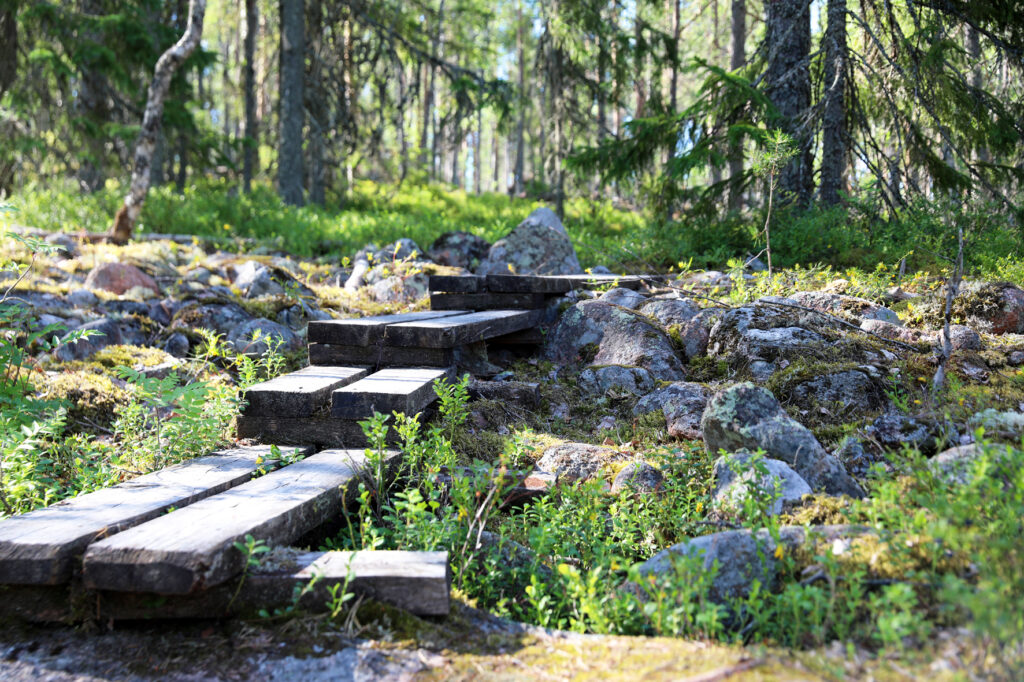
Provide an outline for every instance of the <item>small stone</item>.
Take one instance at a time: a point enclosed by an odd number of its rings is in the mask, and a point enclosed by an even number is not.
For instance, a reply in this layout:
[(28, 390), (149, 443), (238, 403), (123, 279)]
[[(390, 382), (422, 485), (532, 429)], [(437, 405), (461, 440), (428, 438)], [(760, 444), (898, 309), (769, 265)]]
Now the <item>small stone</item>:
[(894, 412), (881, 415), (865, 429), (867, 435), (885, 451), (900, 451), (905, 446), (915, 448), (927, 456), (938, 452), (937, 440), (942, 443), (959, 441), (959, 436), (955, 427), (950, 423), (942, 423), (921, 419)]
[(640, 312), (655, 318), (662, 326), (681, 325), (693, 319), (700, 311), (699, 307), (690, 299), (682, 298), (656, 298), (647, 301), (640, 308)]
[(654, 380), (648, 371), (642, 368), (612, 365), (598, 368), (589, 368), (582, 371), (579, 377), (579, 385), (582, 390), (589, 393), (602, 395), (610, 392), (642, 395), (654, 388)]
[(637, 416), (659, 410), (665, 415), (667, 432), (671, 437), (695, 440), (702, 438), (701, 420), (705, 407), (710, 397), (710, 391), (700, 384), (689, 382), (676, 382), (643, 397), (633, 409), (633, 414)]
[(49, 244), (62, 247), (56, 251), (56, 256), (61, 259), (70, 259), (77, 258), (80, 254), (77, 240), (70, 235), (58, 232), (48, 235), (45, 240)]
[[(983, 342), (981, 336), (975, 331), (969, 327), (962, 325), (950, 325), (950, 345), (953, 351), (967, 350), (979, 351), (983, 349)], [(945, 335), (944, 327), (939, 334), (939, 343), (941, 343)]]
[(499, 274), (521, 274), (552, 275), (583, 274), (574, 248), (563, 225), (554, 212), (547, 208), (537, 208), (509, 234), (492, 245), (487, 256), (476, 270), (478, 275)]
[(1019, 366), (1024, 365), (1024, 351), (1017, 350), (1010, 353), (1007, 359), (1008, 363), (1013, 366)]
[(597, 432), (614, 430), (616, 427), (616, 421), (615, 417), (610, 415), (605, 415), (600, 421), (595, 429)]
[(263, 264), (256, 261), (248, 261), (235, 268), (234, 286), (242, 292), (243, 297), (248, 299), (269, 295), (279, 295), (284, 293), (284, 288), (273, 279), (273, 274), (270, 268)]
[(87, 288), (103, 290), (119, 295), (123, 294), (135, 287), (140, 287), (151, 290), (153, 294), (159, 294), (159, 288), (155, 280), (138, 268), (129, 264), (114, 262), (110, 262), (96, 266), (89, 273), (84, 283)]
[(67, 301), (76, 307), (85, 308), (95, 306), (99, 301), (98, 297), (91, 291), (87, 289), (78, 289), (69, 293), (66, 297)]
[(117, 322), (109, 318), (103, 318), (84, 324), (69, 332), (61, 339), (65, 342), (72, 333), (86, 331), (97, 333), (70, 343), (63, 343), (54, 350), (54, 355), (59, 361), (68, 362), (76, 360), (84, 360), (90, 357), (102, 348), (123, 343), (121, 329)]
[[(713, 493), (714, 502), (719, 508), (734, 511), (742, 510), (745, 499), (754, 492), (766, 501), (770, 498), (771, 502), (766, 512), (771, 515), (780, 515), (785, 505), (798, 502), (806, 495), (812, 494), (812, 490), (805, 480), (786, 463), (780, 460), (759, 458), (748, 452), (739, 452), (718, 458), (714, 465), (715, 486)], [(765, 470), (763, 474), (758, 474), (756, 467), (757, 459)]]
[(624, 490), (632, 490), (636, 492), (660, 492), (664, 483), (664, 476), (660, 470), (653, 466), (644, 462), (632, 462), (624, 467), (614, 478), (611, 489), (612, 494), (616, 494)]
[(605, 302), (631, 309), (636, 309), (648, 300), (646, 296), (627, 288), (620, 287), (611, 289), (603, 293), (599, 299)]
[(586, 480), (595, 476), (603, 465), (621, 456), (613, 449), (580, 443), (565, 443), (548, 448), (537, 463), (537, 467), (543, 471), (557, 474), (560, 479), (571, 482)]
[(467, 232), (446, 232), (433, 242), (428, 252), (428, 256), (437, 264), (468, 269), (473, 269), (477, 267), (481, 260), (485, 258), (490, 248), (490, 243), (481, 237)]
[(190, 344), (188, 338), (180, 332), (172, 333), (164, 343), (163, 350), (169, 354), (177, 358), (183, 358), (187, 357), (190, 349)]
[[(239, 352), (254, 356), (263, 356), (271, 346), (270, 339), (275, 339), (274, 346), (281, 352), (297, 349), (301, 344), (299, 338), (288, 328), (280, 324), (263, 318), (249, 321), (233, 330), (228, 336), (228, 342)], [(253, 341), (253, 334), (259, 332), (259, 340)], [(276, 342), (280, 340), (280, 346)]]

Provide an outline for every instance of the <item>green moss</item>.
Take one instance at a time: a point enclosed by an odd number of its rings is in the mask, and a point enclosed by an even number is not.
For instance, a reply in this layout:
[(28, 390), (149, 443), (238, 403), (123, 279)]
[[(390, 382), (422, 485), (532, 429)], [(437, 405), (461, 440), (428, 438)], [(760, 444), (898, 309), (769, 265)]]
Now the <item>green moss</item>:
[(849, 498), (826, 495), (805, 495), (802, 499), (799, 506), (780, 516), (779, 521), (781, 525), (797, 525), (801, 526), (842, 524), (851, 523), (846, 514), (850, 503)]
[(33, 375), (32, 380), (40, 398), (48, 400), (60, 400), (67, 404), (69, 421), (78, 425), (87, 432), (108, 428), (116, 418), (115, 409), (129, 400), (129, 395), (124, 387), (114, 382), (109, 376), (85, 370), (73, 370), (47, 375)]
[(688, 366), (688, 379), (695, 382), (706, 383), (728, 378), (731, 372), (730, 361), (726, 358), (712, 358), (708, 356), (700, 356), (690, 359)]
[(144, 347), (129, 345), (112, 345), (99, 350), (92, 356), (90, 364), (105, 368), (112, 369), (120, 366), (133, 367), (154, 367), (173, 358), (163, 350), (150, 347)]

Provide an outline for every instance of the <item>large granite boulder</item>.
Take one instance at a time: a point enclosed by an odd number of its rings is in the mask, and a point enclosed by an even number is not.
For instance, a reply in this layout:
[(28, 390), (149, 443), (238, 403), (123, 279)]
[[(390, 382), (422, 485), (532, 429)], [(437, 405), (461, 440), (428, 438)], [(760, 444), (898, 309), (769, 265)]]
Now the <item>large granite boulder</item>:
[(701, 384), (680, 381), (668, 385), (641, 398), (633, 409), (633, 414), (637, 416), (660, 410), (665, 416), (667, 432), (672, 437), (694, 440), (702, 438), (701, 419), (706, 405), (710, 397), (710, 391)]
[(499, 274), (515, 274), (556, 275), (583, 274), (574, 248), (563, 225), (554, 212), (546, 208), (537, 208), (509, 234), (492, 245), (486, 258), (475, 271), (478, 275)]
[(84, 285), (91, 289), (102, 290), (121, 295), (134, 290), (146, 291), (151, 295), (158, 295), (159, 287), (155, 280), (137, 267), (129, 264), (116, 262), (108, 262), (96, 266), (88, 273)]

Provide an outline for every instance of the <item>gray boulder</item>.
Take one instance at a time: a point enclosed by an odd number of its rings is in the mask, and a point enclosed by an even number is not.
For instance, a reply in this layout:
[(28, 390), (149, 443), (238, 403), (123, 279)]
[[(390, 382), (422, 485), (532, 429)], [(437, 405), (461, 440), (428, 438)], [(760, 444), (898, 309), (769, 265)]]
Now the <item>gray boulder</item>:
[(903, 450), (904, 445), (915, 448), (928, 457), (939, 451), (941, 443), (954, 443), (958, 441), (957, 429), (951, 423), (922, 419), (893, 412), (881, 415), (865, 429), (868, 438), (887, 452)]
[(283, 294), (285, 290), (283, 286), (274, 280), (272, 271), (269, 267), (256, 261), (248, 261), (235, 268), (234, 286), (240, 290), (244, 298), (257, 298), (262, 296)]
[(537, 468), (545, 472), (557, 474), (560, 480), (571, 482), (587, 480), (595, 476), (603, 465), (621, 457), (617, 452), (611, 449), (582, 443), (565, 443), (547, 448), (537, 463)]
[(973, 428), (984, 427), (986, 437), (991, 438), (1018, 440), (1024, 435), (1024, 413), (1008, 411), (999, 411), (993, 408), (989, 408), (973, 415), (969, 422)]
[(424, 273), (420, 272), (407, 276), (394, 275), (376, 281), (371, 288), (373, 298), (380, 302), (411, 302), (427, 295), (429, 288), (429, 277)]
[(190, 343), (187, 336), (179, 332), (175, 332), (168, 337), (163, 346), (163, 350), (175, 358), (183, 358), (187, 357), (190, 349)]
[(809, 430), (788, 416), (773, 395), (767, 390), (745, 381), (714, 394), (704, 412), (701, 423), (705, 445), (709, 453), (762, 449), (768, 457), (786, 462), (815, 489), (821, 489), (830, 494), (863, 497), (863, 490), (847, 472), (839, 460), (827, 453)]
[(240, 306), (234, 302), (222, 304), (217, 303), (195, 304), (186, 305), (177, 311), (171, 324), (171, 330), (184, 330), (204, 328), (226, 336), (233, 332), (236, 328), (251, 321), (253, 317)]
[(975, 462), (982, 456), (984, 451), (981, 445), (974, 443), (959, 446), (948, 449), (938, 454), (928, 462), (929, 467), (936, 476), (950, 485), (962, 485), (967, 483), (970, 479), (971, 472)]
[(654, 379), (673, 381), (683, 377), (682, 365), (668, 336), (663, 331), (635, 312), (600, 301), (583, 301), (572, 306), (562, 315), (549, 337), (545, 350), (545, 357), (562, 365), (579, 362), (584, 349), (596, 346), (597, 351), (591, 362), (591, 366), (617, 365), (641, 367), (647, 370)]
[(428, 252), (429, 258), (438, 264), (453, 267), (472, 269), (476, 268), (487, 255), (490, 249), (491, 244), (481, 237), (467, 232), (454, 231), (444, 233), (433, 242)]
[(574, 248), (562, 223), (550, 209), (540, 208), (534, 211), (508, 235), (492, 245), (486, 258), (475, 271), (479, 275), (516, 273), (521, 274), (554, 275), (583, 274)]
[(585, 369), (580, 373), (579, 382), (580, 388), (586, 392), (601, 395), (611, 392), (642, 395), (653, 389), (654, 381), (649, 372), (643, 368), (612, 365), (603, 367)]
[(656, 319), (662, 326), (681, 325), (693, 319), (700, 311), (699, 307), (690, 299), (682, 298), (656, 298), (649, 300), (640, 307), (640, 312)]
[[(753, 493), (763, 498), (768, 504), (766, 512), (772, 515), (781, 514), (785, 505), (796, 503), (813, 492), (805, 480), (783, 461), (756, 457), (747, 451), (721, 456), (714, 464), (714, 480), (713, 501), (719, 509), (735, 511), (741, 510), (745, 499)], [(758, 458), (766, 471), (759, 473), (755, 464)]]
[(835, 293), (819, 291), (797, 292), (790, 296), (797, 304), (823, 312), (850, 319), (859, 322), (866, 319), (880, 320), (896, 325), (902, 325), (899, 315), (890, 309), (872, 302), (866, 299)]
[(647, 297), (640, 293), (627, 288), (617, 287), (604, 292), (597, 300), (631, 309), (637, 309), (647, 301)]
[(91, 291), (87, 289), (78, 289), (71, 292), (66, 296), (66, 300), (73, 306), (81, 308), (89, 308), (97, 305), (99, 301), (98, 297)]
[[(813, 314), (800, 311), (783, 310), (763, 303), (753, 303), (724, 312), (709, 333), (708, 354), (712, 357), (735, 355), (749, 359), (771, 362), (784, 357), (799, 357), (811, 349), (819, 347), (825, 343), (825, 337), (810, 328), (821, 326), (820, 321), (813, 319)], [(828, 326), (835, 325), (826, 320), (824, 324)]]
[(612, 484), (611, 492), (616, 494), (624, 490), (630, 490), (641, 493), (660, 492), (664, 482), (664, 476), (660, 470), (653, 466), (644, 462), (632, 462), (624, 467), (615, 477)]
[[(962, 325), (950, 324), (950, 345), (953, 350), (968, 350), (979, 351), (983, 349), (983, 342), (980, 334), (969, 327)], [(939, 331), (939, 344), (943, 341), (945, 334), (944, 328)]]
[[(278, 350), (282, 352), (298, 349), (301, 345), (301, 341), (295, 333), (287, 327), (280, 324), (264, 318), (258, 318), (245, 323), (234, 329), (228, 336), (228, 341), (237, 351), (247, 355), (260, 356), (266, 353), (270, 346), (270, 339), (275, 339), (281, 342)], [(253, 342), (253, 335), (259, 331), (259, 338)]]
[[(68, 362), (87, 359), (101, 349), (111, 345), (124, 343), (121, 326), (117, 321), (109, 318), (102, 318), (79, 326), (62, 337), (62, 344), (57, 347), (53, 354), (55, 358), (63, 362)], [(90, 332), (95, 334), (72, 342), (65, 342), (73, 332)]]
[(702, 438), (701, 419), (710, 396), (710, 391), (699, 383), (676, 382), (643, 397), (633, 409), (633, 414), (637, 416), (660, 410), (665, 416), (668, 435), (673, 437), (694, 440)]
[(882, 373), (872, 365), (853, 369), (823, 374), (802, 382), (793, 387), (791, 391), (794, 402), (803, 407), (840, 405), (844, 414), (848, 413), (861, 414), (882, 408), (886, 403)]

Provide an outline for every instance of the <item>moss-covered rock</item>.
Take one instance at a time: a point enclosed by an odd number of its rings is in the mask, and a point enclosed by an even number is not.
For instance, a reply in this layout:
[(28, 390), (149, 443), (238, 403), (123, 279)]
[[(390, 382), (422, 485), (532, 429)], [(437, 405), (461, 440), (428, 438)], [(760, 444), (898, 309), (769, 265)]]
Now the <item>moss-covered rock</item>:
[(85, 369), (77, 369), (72, 371), (52, 372), (32, 376), (32, 381), (41, 399), (62, 401), (67, 405), (69, 422), (75, 424), (81, 430), (89, 432), (108, 428), (116, 418), (115, 411), (117, 407), (126, 403), (130, 398), (123, 382), (105, 374)]

